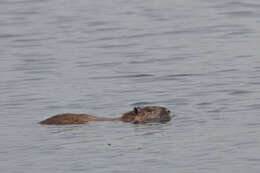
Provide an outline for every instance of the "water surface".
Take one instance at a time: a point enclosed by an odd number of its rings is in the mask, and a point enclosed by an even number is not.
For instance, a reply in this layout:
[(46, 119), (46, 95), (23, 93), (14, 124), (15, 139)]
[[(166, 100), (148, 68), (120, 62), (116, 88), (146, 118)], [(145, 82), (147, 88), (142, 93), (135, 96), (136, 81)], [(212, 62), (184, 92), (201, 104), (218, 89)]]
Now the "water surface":
[[(75, 1), (61, 0), (0, 0), (0, 114), (1, 118), (0, 129), (0, 171), (5, 173), (36, 172), (62, 173), (67, 172), (90, 172), (94, 173), (105, 172), (191, 172), (257, 172), (260, 168), (259, 164), (260, 124), (260, 64), (259, 53), (260, 4), (257, 0), (243, 1), (222, 0), (218, 1), (200, 0), (195, 2), (190, 0), (180, 2), (167, 0), (157, 1), (131, 1), (121, 0), (97, 1), (79, 0)], [(164, 124), (139, 125), (111, 122), (63, 126), (40, 126), (38, 122), (54, 114), (65, 112), (88, 113), (101, 116), (116, 117), (136, 106), (145, 106), (148, 105), (159, 105), (167, 107), (176, 115), (171, 122)]]

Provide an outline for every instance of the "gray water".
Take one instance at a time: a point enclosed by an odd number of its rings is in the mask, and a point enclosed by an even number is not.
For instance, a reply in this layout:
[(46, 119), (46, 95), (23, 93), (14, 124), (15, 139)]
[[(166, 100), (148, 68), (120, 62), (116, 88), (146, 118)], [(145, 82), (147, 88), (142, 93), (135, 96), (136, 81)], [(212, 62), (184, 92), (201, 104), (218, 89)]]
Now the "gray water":
[[(44, 173), (48, 172), (55, 173), (73, 172), (110, 173), (129, 172), (133, 173), (152, 172), (173, 172), (190, 173), (227, 172), (255, 173), (260, 171), (260, 49), (260, 2), (256, 0), (245, 1), (239, 0), (221, 0), (217, 1), (203, 0), (194, 1), (152, 0), (109, 0), (101, 1), (79, 0), (0, 0), (0, 173)], [(87, 113), (99, 116), (116, 117), (136, 106), (145, 106), (147, 105), (160, 105), (169, 108), (175, 115), (171, 122), (164, 124), (137, 125), (118, 122), (95, 122), (83, 125), (53, 126), (40, 126), (38, 122), (54, 114), (66, 112)]]

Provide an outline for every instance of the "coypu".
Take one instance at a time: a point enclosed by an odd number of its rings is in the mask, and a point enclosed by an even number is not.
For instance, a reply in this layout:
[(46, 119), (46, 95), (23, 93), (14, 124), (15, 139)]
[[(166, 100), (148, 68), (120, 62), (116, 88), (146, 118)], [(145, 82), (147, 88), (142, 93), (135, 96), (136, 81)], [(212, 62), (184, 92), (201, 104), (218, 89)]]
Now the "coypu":
[(138, 123), (159, 122), (166, 122), (171, 120), (171, 117), (170, 112), (167, 108), (156, 106), (145, 106), (147, 107), (139, 108), (141, 107), (136, 107), (131, 111), (124, 113), (121, 117), (117, 118), (110, 118), (96, 117), (92, 115), (86, 114), (79, 114), (67, 113), (55, 115), (45, 120), (40, 122), (40, 124), (47, 124), (51, 125), (52, 124), (56, 125), (71, 124), (82, 124), (86, 123), (90, 121), (118, 121), (134, 123)]

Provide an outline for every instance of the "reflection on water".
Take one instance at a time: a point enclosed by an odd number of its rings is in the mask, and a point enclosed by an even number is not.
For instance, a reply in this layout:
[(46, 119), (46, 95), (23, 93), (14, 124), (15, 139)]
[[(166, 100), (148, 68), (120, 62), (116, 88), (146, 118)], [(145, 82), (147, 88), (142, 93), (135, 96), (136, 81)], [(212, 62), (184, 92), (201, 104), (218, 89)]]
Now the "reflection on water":
[[(173, 170), (177, 172), (256, 172), (260, 169), (258, 152), (259, 144), (259, 82), (260, 73), (258, 44), (259, 40), (259, 2), (252, 0), (245, 2), (236, 2), (229, 0), (214, 1), (201, 0), (199, 4), (192, 1), (178, 2), (166, 0), (153, 2), (149, 1), (129, 1), (119, 0), (96, 2), (80, 0), (76, 2), (64, 1), (43, 1), (19, 0), (5, 1), (1, 0), (0, 5), (0, 109), (2, 120), (0, 124), (1, 147), (0, 168), (1, 172), (89, 172), (169, 172)], [(79, 113), (83, 112), (99, 116), (116, 117), (136, 106), (146, 106), (149, 105), (162, 105), (172, 110), (174, 117), (171, 122), (164, 124), (135, 125), (119, 122), (95, 122), (83, 125), (59, 126), (40, 126), (38, 122), (54, 114), (66, 112)]]

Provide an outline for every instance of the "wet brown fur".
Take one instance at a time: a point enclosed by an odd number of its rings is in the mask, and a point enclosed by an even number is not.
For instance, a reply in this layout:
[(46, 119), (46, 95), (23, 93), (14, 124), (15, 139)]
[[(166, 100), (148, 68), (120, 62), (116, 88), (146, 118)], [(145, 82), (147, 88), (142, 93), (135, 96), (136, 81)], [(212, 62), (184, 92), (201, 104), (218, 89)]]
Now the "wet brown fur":
[(67, 113), (55, 115), (45, 120), (40, 122), (40, 124), (56, 125), (75, 124), (82, 124), (87, 123), (90, 121), (119, 121), (135, 123), (157, 122), (166, 122), (171, 120), (170, 112), (167, 108), (156, 106), (148, 106), (143, 108), (137, 107), (136, 107), (131, 111), (124, 113), (121, 117), (117, 118), (109, 118), (97, 117), (92, 115), (86, 114), (79, 114)]

